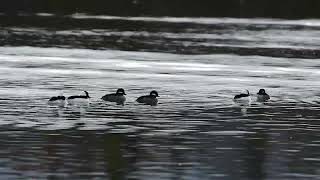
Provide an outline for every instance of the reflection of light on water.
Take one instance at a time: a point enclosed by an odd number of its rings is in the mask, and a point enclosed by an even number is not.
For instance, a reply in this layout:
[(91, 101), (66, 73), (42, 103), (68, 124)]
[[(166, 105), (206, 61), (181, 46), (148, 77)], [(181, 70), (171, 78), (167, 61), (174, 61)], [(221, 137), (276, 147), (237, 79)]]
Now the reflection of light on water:
[(150, 66), (143, 63), (135, 62), (124, 62), (123, 63), (119, 63), (115, 66), (121, 67), (130, 68), (150, 68)]
[(37, 74), (46, 74), (44, 75), (51, 74), (59, 74), (70, 75), (75, 74), (92, 75), (100, 75), (104, 74), (104, 72), (95, 70), (91, 70), (67, 69), (56, 69), (38, 68), (34, 68), (30, 69), (24, 68), (8, 68), (0, 67), (0, 70), (3, 71), (8, 71), (17, 73), (18, 72), (22, 74), (24, 73)]
[(37, 16), (45, 16), (46, 17), (55, 16), (55, 14), (47, 13), (36, 13)]
[(188, 23), (207, 24), (216, 24), (225, 23), (225, 24), (229, 23), (234, 24), (232, 23), (243, 24), (262, 24), (269, 25), (273, 24), (282, 25), (295, 25), (316, 26), (320, 26), (320, 21), (318, 20), (292, 20), (270, 19), (256, 19), (234, 18), (196, 18), (174, 17), (122, 17), (118, 16), (94, 15), (89, 15), (81, 13), (77, 13), (70, 16), (73, 18), (78, 19), (94, 19), (115, 20), (121, 20), (142, 21), (147, 21), (158, 22), (156, 21), (164, 22), (183, 23), (190, 22)]
[(215, 135), (226, 136), (224, 135), (229, 136), (243, 135), (248, 134), (255, 134), (255, 132), (243, 131), (214, 131), (210, 132), (205, 132), (205, 134)]
[(309, 73), (313, 73), (320, 74), (319, 70), (315, 69), (307, 69), (303, 68), (305, 69), (300, 68), (302, 69), (296, 68), (276, 68), (277, 70), (285, 72), (296, 72)]

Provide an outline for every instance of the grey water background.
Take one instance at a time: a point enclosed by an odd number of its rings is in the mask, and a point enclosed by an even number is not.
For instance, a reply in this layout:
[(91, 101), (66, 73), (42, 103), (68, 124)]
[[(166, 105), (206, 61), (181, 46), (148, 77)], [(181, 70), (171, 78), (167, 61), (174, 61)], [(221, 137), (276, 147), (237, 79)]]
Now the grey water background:
[[(1, 15), (0, 42), (0, 144), (0, 179), (208, 179), (319, 179), (320, 151), (319, 128), (320, 106), (319, 91), (320, 84), (319, 37), (320, 21), (316, 19), (293, 20), (260, 18), (248, 19), (238, 18), (134, 17), (83, 14), (59, 15), (47, 13), (21, 13), (14, 16)], [(89, 105), (50, 106), (46, 103), (50, 97), (62, 93), (67, 96), (81, 93), (88, 90), (92, 98)], [(261, 88), (265, 88), (271, 96), (271, 101), (264, 103), (252, 102), (251, 106), (239, 106), (232, 101), (233, 96), (247, 89), (254, 95)], [(119, 86), (127, 90), (127, 102), (123, 107), (101, 101), (100, 97), (107, 93), (113, 93)], [(136, 104), (135, 100), (138, 96), (147, 94), (154, 89), (160, 93), (159, 105), (154, 107)]]

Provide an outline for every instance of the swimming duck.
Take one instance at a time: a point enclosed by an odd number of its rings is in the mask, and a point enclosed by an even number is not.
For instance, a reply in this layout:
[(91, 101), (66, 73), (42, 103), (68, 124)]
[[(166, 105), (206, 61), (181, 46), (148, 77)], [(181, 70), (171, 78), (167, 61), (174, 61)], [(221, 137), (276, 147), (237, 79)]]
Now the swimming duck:
[(77, 95), (69, 96), (67, 99), (69, 103), (73, 103), (80, 102), (78, 103), (83, 102), (87, 102), (88, 104), (89, 100), (89, 97), (90, 99), (89, 93), (86, 91), (84, 91), (86, 95)]
[(250, 94), (248, 90), (245, 91), (248, 93), (244, 94), (244, 93), (236, 95), (235, 97), (234, 95), (234, 101), (240, 104), (246, 105), (251, 103), (251, 99)]
[(55, 105), (62, 106), (66, 105), (66, 101), (64, 100), (66, 100), (65, 96), (59, 95), (61, 96), (54, 96), (49, 99), (48, 102), (49, 105)]
[(265, 91), (265, 89), (260, 89), (258, 93), (257, 94), (257, 101), (262, 102), (266, 101), (270, 99), (270, 97)]
[(149, 95), (142, 96), (136, 99), (138, 100), (135, 100), (139, 103), (141, 103), (153, 106), (157, 105), (158, 101), (157, 97), (159, 97), (158, 92), (154, 90), (152, 91), (151, 91)]
[(86, 91), (84, 91), (86, 95), (76, 95), (70, 96), (69, 95), (68, 100), (73, 99), (86, 99), (90, 98), (89, 93)]
[(118, 88), (120, 89), (117, 89), (116, 93), (108, 94), (104, 95), (101, 99), (105, 101), (114, 102), (115, 102), (119, 105), (124, 105), (125, 100), (126, 102), (126, 97), (123, 95), (127, 95), (126, 94), (123, 88)]
[(65, 100), (65, 96), (54, 96), (50, 98), (49, 101), (62, 101), (60, 100), (64, 101)]

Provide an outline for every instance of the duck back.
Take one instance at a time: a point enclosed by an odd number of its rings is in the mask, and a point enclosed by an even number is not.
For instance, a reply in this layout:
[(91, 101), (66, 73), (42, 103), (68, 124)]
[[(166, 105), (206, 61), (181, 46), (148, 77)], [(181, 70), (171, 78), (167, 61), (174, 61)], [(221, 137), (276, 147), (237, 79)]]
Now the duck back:
[(118, 104), (124, 104), (125, 100), (126, 102), (126, 97), (122, 95), (118, 95), (114, 93), (115, 94), (110, 94), (104, 95), (101, 99), (105, 101), (114, 102), (116, 102)]
[(139, 97), (136, 101), (139, 103), (141, 103), (149, 105), (154, 106), (158, 104), (158, 99), (156, 97), (150, 96), (143, 96)]

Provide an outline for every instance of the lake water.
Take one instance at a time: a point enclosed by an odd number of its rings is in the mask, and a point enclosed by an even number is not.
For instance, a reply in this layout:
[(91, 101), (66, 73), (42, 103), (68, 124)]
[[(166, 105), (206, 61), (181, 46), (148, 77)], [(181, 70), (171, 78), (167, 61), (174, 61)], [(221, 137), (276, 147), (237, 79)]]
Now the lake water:
[[(67, 16), (57, 16), (49, 14), (15, 16), (14, 22), (4, 16), (0, 16), (2, 24), (0, 31), (0, 130), (0, 173), (2, 179), (110, 179), (114, 180), (131, 179), (184, 179), (188, 180), (225, 179), (319, 179), (320, 150), (320, 60), (320, 20), (290, 20), (210, 18), (166, 18), (91, 16), (82, 14)], [(49, 97), (61, 94), (66, 96), (82, 94), (86, 89), (91, 97), (90, 104), (60, 106), (51, 106), (47, 104)], [(123, 107), (99, 99), (105, 94), (114, 92), (121, 87), (127, 91), (127, 101)], [(152, 90), (157, 90), (160, 96), (158, 106), (139, 105), (135, 101), (137, 97), (147, 94)], [(253, 101), (250, 106), (241, 106), (233, 102), (233, 97), (247, 89), (253, 94)], [(254, 95), (263, 87), (271, 97), (270, 102), (256, 103)]]

